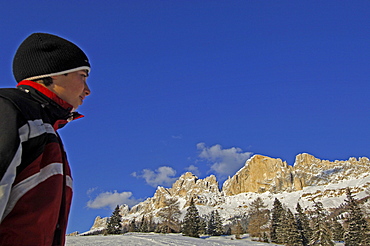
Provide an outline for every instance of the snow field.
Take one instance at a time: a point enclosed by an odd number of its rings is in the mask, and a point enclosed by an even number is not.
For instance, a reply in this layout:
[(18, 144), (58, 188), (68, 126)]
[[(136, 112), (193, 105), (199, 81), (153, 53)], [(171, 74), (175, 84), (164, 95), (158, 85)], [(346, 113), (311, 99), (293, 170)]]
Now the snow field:
[[(252, 241), (247, 234), (243, 235), (241, 240), (236, 240), (234, 235), (228, 236), (218, 236), (195, 238), (187, 237), (180, 234), (167, 234), (145, 233), (127, 233), (123, 235), (113, 235), (105, 236), (101, 235), (91, 236), (67, 236), (66, 246), (118, 246), (122, 245), (139, 246), (147, 245), (154, 246), (166, 245), (181, 246), (229, 246), (241, 245), (252, 246), (278, 246), (277, 244), (265, 243)], [(336, 243), (335, 246), (343, 246), (343, 243)]]
[(205, 246), (244, 245), (266, 246), (275, 244), (264, 243), (252, 241), (247, 234), (243, 235), (241, 240), (234, 240), (235, 236), (218, 236), (195, 238), (187, 237), (180, 234), (167, 234), (145, 233), (127, 233), (123, 235), (114, 235), (104, 236), (100, 235), (94, 236), (67, 236), (66, 246), (116, 246), (121, 245), (140, 246), (144, 245), (159, 246), (163, 245), (184, 246), (196, 246), (200, 245)]

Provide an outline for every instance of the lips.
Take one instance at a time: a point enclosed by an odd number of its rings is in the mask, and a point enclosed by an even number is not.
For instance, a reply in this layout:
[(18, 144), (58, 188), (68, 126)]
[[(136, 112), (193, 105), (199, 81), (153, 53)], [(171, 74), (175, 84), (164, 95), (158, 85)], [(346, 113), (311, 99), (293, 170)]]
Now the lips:
[(82, 105), (83, 101), (85, 98), (84, 96), (80, 96), (81, 102)]

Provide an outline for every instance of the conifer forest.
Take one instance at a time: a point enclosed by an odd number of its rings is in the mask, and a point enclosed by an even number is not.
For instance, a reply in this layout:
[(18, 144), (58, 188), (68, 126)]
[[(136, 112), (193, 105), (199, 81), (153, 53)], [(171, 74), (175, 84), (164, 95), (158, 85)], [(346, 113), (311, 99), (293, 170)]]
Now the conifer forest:
[(336, 242), (342, 242), (347, 246), (361, 246), (370, 245), (370, 215), (365, 211), (369, 211), (365, 206), (363, 201), (356, 200), (349, 189), (347, 189), (345, 202), (337, 208), (329, 211), (323, 208), (322, 202), (314, 202), (314, 207), (309, 210), (303, 209), (298, 201), (294, 212), (288, 208), (276, 198), (271, 209), (268, 209), (261, 198), (258, 198), (249, 204), (248, 213), (239, 215), (227, 221), (223, 221), (217, 209), (208, 214), (200, 216), (197, 207), (192, 199), (184, 217), (180, 222), (180, 214), (179, 205), (175, 200), (168, 200), (166, 206), (160, 210), (157, 214), (161, 222), (159, 222), (152, 217), (143, 217), (134, 219), (127, 223), (122, 223), (118, 205), (108, 220), (104, 234), (121, 234), (129, 232), (181, 233), (185, 236), (194, 237), (199, 237), (202, 235), (217, 236), (224, 235), (235, 235), (235, 239), (239, 239), (242, 234), (247, 234), (256, 241), (273, 243), (290, 246), (334, 246)]

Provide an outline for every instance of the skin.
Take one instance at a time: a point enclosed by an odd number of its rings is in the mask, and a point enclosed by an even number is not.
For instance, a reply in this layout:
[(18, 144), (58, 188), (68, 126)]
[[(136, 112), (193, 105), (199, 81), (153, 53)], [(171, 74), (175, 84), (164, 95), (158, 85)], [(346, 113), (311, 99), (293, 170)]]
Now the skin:
[(52, 76), (53, 82), (51, 85), (47, 86), (48, 89), (52, 91), (62, 99), (73, 106), (74, 109), (77, 109), (81, 105), (86, 96), (90, 95), (91, 92), (86, 82), (88, 76), (88, 72), (85, 70), (81, 70), (79, 71), (73, 72), (63, 75)]

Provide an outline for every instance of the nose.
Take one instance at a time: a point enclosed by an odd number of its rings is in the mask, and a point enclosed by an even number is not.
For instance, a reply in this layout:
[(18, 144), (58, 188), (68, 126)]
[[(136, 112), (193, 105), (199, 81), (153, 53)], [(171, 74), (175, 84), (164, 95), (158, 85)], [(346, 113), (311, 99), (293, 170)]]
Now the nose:
[(88, 86), (86, 82), (85, 81), (85, 86), (84, 90), (85, 96), (87, 96), (91, 94), (90, 88)]

